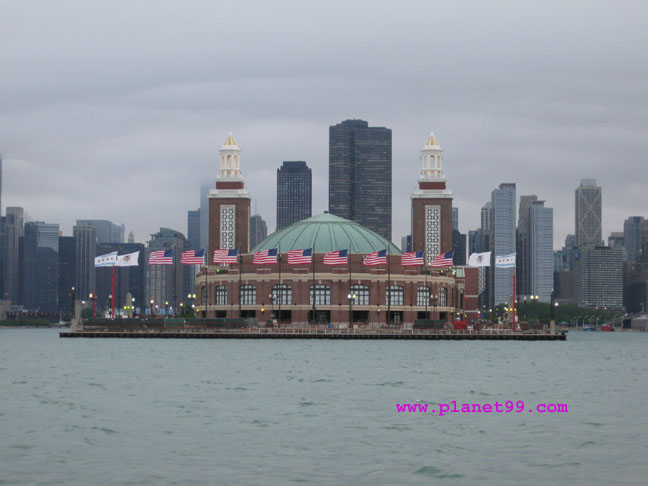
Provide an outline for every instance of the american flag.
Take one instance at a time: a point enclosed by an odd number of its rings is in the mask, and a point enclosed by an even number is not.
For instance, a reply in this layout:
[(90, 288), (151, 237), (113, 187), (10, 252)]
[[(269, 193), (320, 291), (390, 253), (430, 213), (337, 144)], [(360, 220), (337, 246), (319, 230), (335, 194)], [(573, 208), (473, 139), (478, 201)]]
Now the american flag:
[(277, 263), (278, 250), (275, 248), (254, 253), (253, 264), (273, 264)]
[(181, 264), (189, 264), (196, 265), (194, 264), (203, 265), (204, 263), (204, 248), (199, 250), (191, 250), (183, 252), (181, 258)]
[(453, 252), (448, 252), (443, 254), (435, 256), (432, 261), (430, 266), (435, 267), (448, 267), (453, 266)]
[(402, 266), (419, 266), (424, 265), (424, 251), (419, 251), (415, 252), (407, 252), (402, 254), (401, 263)]
[(347, 264), (348, 248), (343, 250), (338, 250), (329, 252), (324, 255), (323, 262), (326, 265), (343, 265)]
[(238, 253), (238, 249), (218, 249), (214, 251), (213, 259), (213, 263), (237, 263)]
[(387, 249), (379, 251), (374, 252), (364, 255), (363, 260), (363, 264), (367, 266), (373, 266), (387, 263)]
[(173, 250), (161, 250), (159, 251), (152, 251), (149, 256), (149, 264), (154, 265), (173, 265)]
[(307, 264), (311, 263), (312, 259), (312, 248), (308, 248), (310, 249), (290, 250), (288, 253), (288, 264)]

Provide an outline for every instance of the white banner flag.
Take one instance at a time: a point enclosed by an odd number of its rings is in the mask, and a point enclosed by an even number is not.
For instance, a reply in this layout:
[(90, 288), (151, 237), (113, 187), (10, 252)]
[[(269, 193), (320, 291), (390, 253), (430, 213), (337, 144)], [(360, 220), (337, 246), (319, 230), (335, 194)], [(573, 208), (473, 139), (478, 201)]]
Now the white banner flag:
[(495, 266), (502, 268), (510, 268), (516, 266), (516, 252), (508, 255), (496, 256), (495, 261)]
[(112, 266), (116, 264), (117, 258), (117, 251), (111, 253), (99, 256), (95, 258), (95, 267), (101, 267)]
[(469, 256), (468, 266), (475, 267), (490, 267), (491, 252), (485, 252), (483, 253), (474, 253)]
[(138, 266), (139, 251), (128, 254), (117, 256), (117, 261), (114, 265), (120, 267), (134, 266)]

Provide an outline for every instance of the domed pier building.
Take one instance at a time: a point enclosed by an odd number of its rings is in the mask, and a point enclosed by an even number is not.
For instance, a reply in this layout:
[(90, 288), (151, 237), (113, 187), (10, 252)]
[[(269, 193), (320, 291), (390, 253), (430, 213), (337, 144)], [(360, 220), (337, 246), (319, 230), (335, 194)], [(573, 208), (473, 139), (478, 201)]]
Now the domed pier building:
[[(260, 322), (275, 319), (284, 324), (324, 323), (381, 326), (409, 325), (417, 319), (434, 319), (447, 321), (477, 318), (477, 269), (460, 267), (436, 268), (430, 265), (434, 256), (452, 250), (451, 225), (452, 193), (446, 189), (442, 171), (441, 150), (432, 134), (422, 151), (422, 170), (418, 189), (412, 193), (412, 250), (425, 250), (425, 266), (403, 266), (401, 251), (385, 238), (355, 222), (325, 213), (303, 220), (272, 234), (254, 248), (249, 248), (250, 195), (245, 188), (240, 168), (240, 150), (230, 133), (221, 151), (221, 166), (215, 189), (210, 192), (210, 234), (208, 255), (211, 263), (215, 250), (238, 249), (240, 254), (229, 264), (209, 263), (196, 277), (197, 308), (202, 317), (255, 318)], [(275, 249), (277, 254), (276, 264), (253, 264), (255, 252), (268, 251), (272, 258)], [(364, 255), (385, 251), (383, 264), (365, 265)], [(301, 263), (293, 263), (297, 250), (311, 250), (302, 253)]]

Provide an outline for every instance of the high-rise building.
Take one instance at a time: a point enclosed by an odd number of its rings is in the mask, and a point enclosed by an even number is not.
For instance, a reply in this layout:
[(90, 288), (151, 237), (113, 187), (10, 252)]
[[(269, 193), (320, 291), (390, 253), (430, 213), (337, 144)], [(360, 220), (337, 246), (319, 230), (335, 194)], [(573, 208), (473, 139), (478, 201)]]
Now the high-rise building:
[(453, 206), (452, 211), (452, 230), (453, 252), (454, 252), (453, 259), (454, 266), (462, 266), (466, 265), (466, 254), (467, 246), (466, 235), (459, 232), (459, 208)]
[[(491, 246), (494, 256), (510, 255), (516, 251), (516, 187), (514, 183), (501, 183), (498, 189), (493, 190), (491, 195), (492, 215), (492, 232), (493, 236)], [(493, 305), (502, 303), (508, 304), (510, 298), (513, 294), (513, 276), (514, 268), (493, 267), (492, 292)]]
[(459, 208), (453, 206), (452, 211), (452, 230), (455, 231), (459, 231)]
[(626, 219), (624, 223), (624, 233), (625, 259), (632, 261), (639, 261), (641, 256), (642, 238), (642, 233), (645, 223), (645, 218), (638, 216), (634, 216)]
[(329, 212), (334, 215), (355, 221), (372, 230), (391, 241), (392, 217), (392, 129), (381, 127), (369, 127), (368, 122), (361, 120), (347, 120), (329, 127)]
[(430, 263), (436, 256), (453, 250), (452, 225), (452, 207), (453, 193), (447, 188), (443, 168), (442, 149), (432, 132), (421, 152), (421, 159), (422, 169), (418, 181), (418, 189), (412, 193), (411, 198), (412, 251), (425, 251), (426, 263)]
[(125, 235), (125, 226), (115, 224), (107, 220), (97, 220), (86, 219), (82, 220), (77, 220), (76, 224), (87, 223), (96, 229), (97, 243), (103, 244), (104, 243), (123, 243)]
[(401, 251), (404, 252), (411, 252), (412, 250), (412, 239), (411, 235), (406, 235), (408, 236), (403, 236), (401, 239)]
[(600, 246), (603, 245), (602, 236), (602, 191), (601, 187), (596, 185), (595, 179), (582, 179), (580, 185), (575, 192), (575, 224), (576, 246), (580, 247), (586, 245)]
[(544, 201), (533, 200), (529, 209), (528, 227), (529, 245), (529, 261), (530, 295), (537, 295), (541, 302), (550, 302), (554, 279), (553, 244), (553, 209), (544, 206)]
[(189, 243), (189, 249), (193, 249), (195, 250), (205, 248), (200, 246), (200, 220), (201, 222), (200, 213), (200, 207), (198, 210), (192, 210), (188, 211), (187, 222), (187, 235)]
[(182, 233), (168, 228), (160, 228), (159, 232), (151, 235), (151, 239), (148, 243), (148, 256), (152, 251), (173, 250), (173, 265), (147, 265), (147, 281), (149, 285), (149, 296), (146, 301), (152, 300), (162, 310), (168, 301), (168, 307), (178, 310), (179, 303), (185, 303), (185, 296), (193, 290), (189, 286), (190, 280), (189, 273), (195, 266), (181, 264), (181, 255), (187, 245), (187, 241)]
[(58, 267), (58, 310), (63, 313), (70, 314), (72, 307), (72, 295), (74, 292), (74, 298), (80, 300), (88, 298), (87, 294), (84, 296), (76, 293), (76, 272), (77, 250), (76, 239), (72, 236), (59, 236)]
[(624, 232), (612, 232), (608, 238), (608, 246), (611, 248), (618, 249), (622, 250), (623, 260), (627, 260), (627, 257), (625, 241), (625, 236)]
[(19, 264), (19, 242), (24, 233), (24, 217), (23, 208), (19, 207), (7, 207), (4, 228), (4, 281), (3, 290), (4, 294), (3, 299), (8, 300), (15, 304), (18, 302), (18, 296), (19, 290), (18, 286)]
[(532, 202), (537, 200), (537, 195), (520, 196), (516, 246), (517, 255), (516, 262), (516, 279), (517, 295), (522, 296), (528, 296), (533, 294), (531, 290), (531, 251), (529, 246), (530, 216), (530, 210)]
[(216, 181), (216, 188), (211, 190), (209, 194), (209, 246), (208, 257), (210, 262), (215, 249), (232, 249), (237, 248), (243, 253), (248, 253), (250, 246), (249, 223), (250, 217), (251, 197), (245, 186), (240, 165), (240, 149), (230, 132), (220, 150), (220, 169)]
[(135, 239), (133, 231), (130, 231), (129, 235), (128, 236), (128, 243), (130, 244), (135, 243)]
[(452, 234), (453, 242), (453, 262), (455, 266), (465, 266), (467, 261), (466, 256), (466, 251), (467, 247), (466, 240), (466, 235), (461, 233), (457, 230), (453, 230)]
[(297, 222), (312, 217), (312, 171), (304, 161), (284, 161), (282, 167), (277, 170), (277, 195), (276, 218), (276, 230), (278, 231)]
[(58, 305), (58, 253), (59, 225), (40, 222), (29, 222), (24, 225), (23, 250), (22, 266), (23, 270), (23, 281), (22, 304), (28, 309), (43, 312), (56, 312)]
[(90, 293), (96, 293), (95, 269), (94, 260), (96, 256), (96, 228), (87, 223), (80, 223), (73, 227), (73, 236), (75, 240), (76, 248), (76, 259), (75, 266), (76, 272), (75, 276), (76, 290), (76, 294), (80, 300), (87, 300)]
[(602, 246), (585, 245), (577, 248), (574, 257), (574, 268), (572, 278), (574, 303), (581, 306), (596, 307), (605, 307), (619, 309), (623, 306), (623, 285), (622, 254), (621, 250)]
[(253, 249), (268, 236), (267, 225), (260, 215), (253, 215), (250, 219), (250, 248)]

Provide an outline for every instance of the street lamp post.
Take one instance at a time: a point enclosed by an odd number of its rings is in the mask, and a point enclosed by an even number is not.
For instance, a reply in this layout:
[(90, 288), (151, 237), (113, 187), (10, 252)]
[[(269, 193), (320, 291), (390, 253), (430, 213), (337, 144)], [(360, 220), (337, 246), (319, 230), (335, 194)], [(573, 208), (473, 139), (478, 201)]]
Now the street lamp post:
[(153, 315), (153, 309), (154, 301), (152, 298), (150, 301), (150, 316), (151, 318), (155, 317)]
[(348, 295), (349, 305), (349, 329), (352, 329), (353, 325), (353, 304), (356, 298), (356, 294), (349, 293)]
[(113, 300), (113, 295), (111, 294), (109, 294), (110, 308), (110, 315), (111, 319), (114, 319), (112, 302)]
[(90, 300), (92, 300), (93, 304), (93, 322), (96, 318), (96, 294), (90, 293), (89, 296)]

